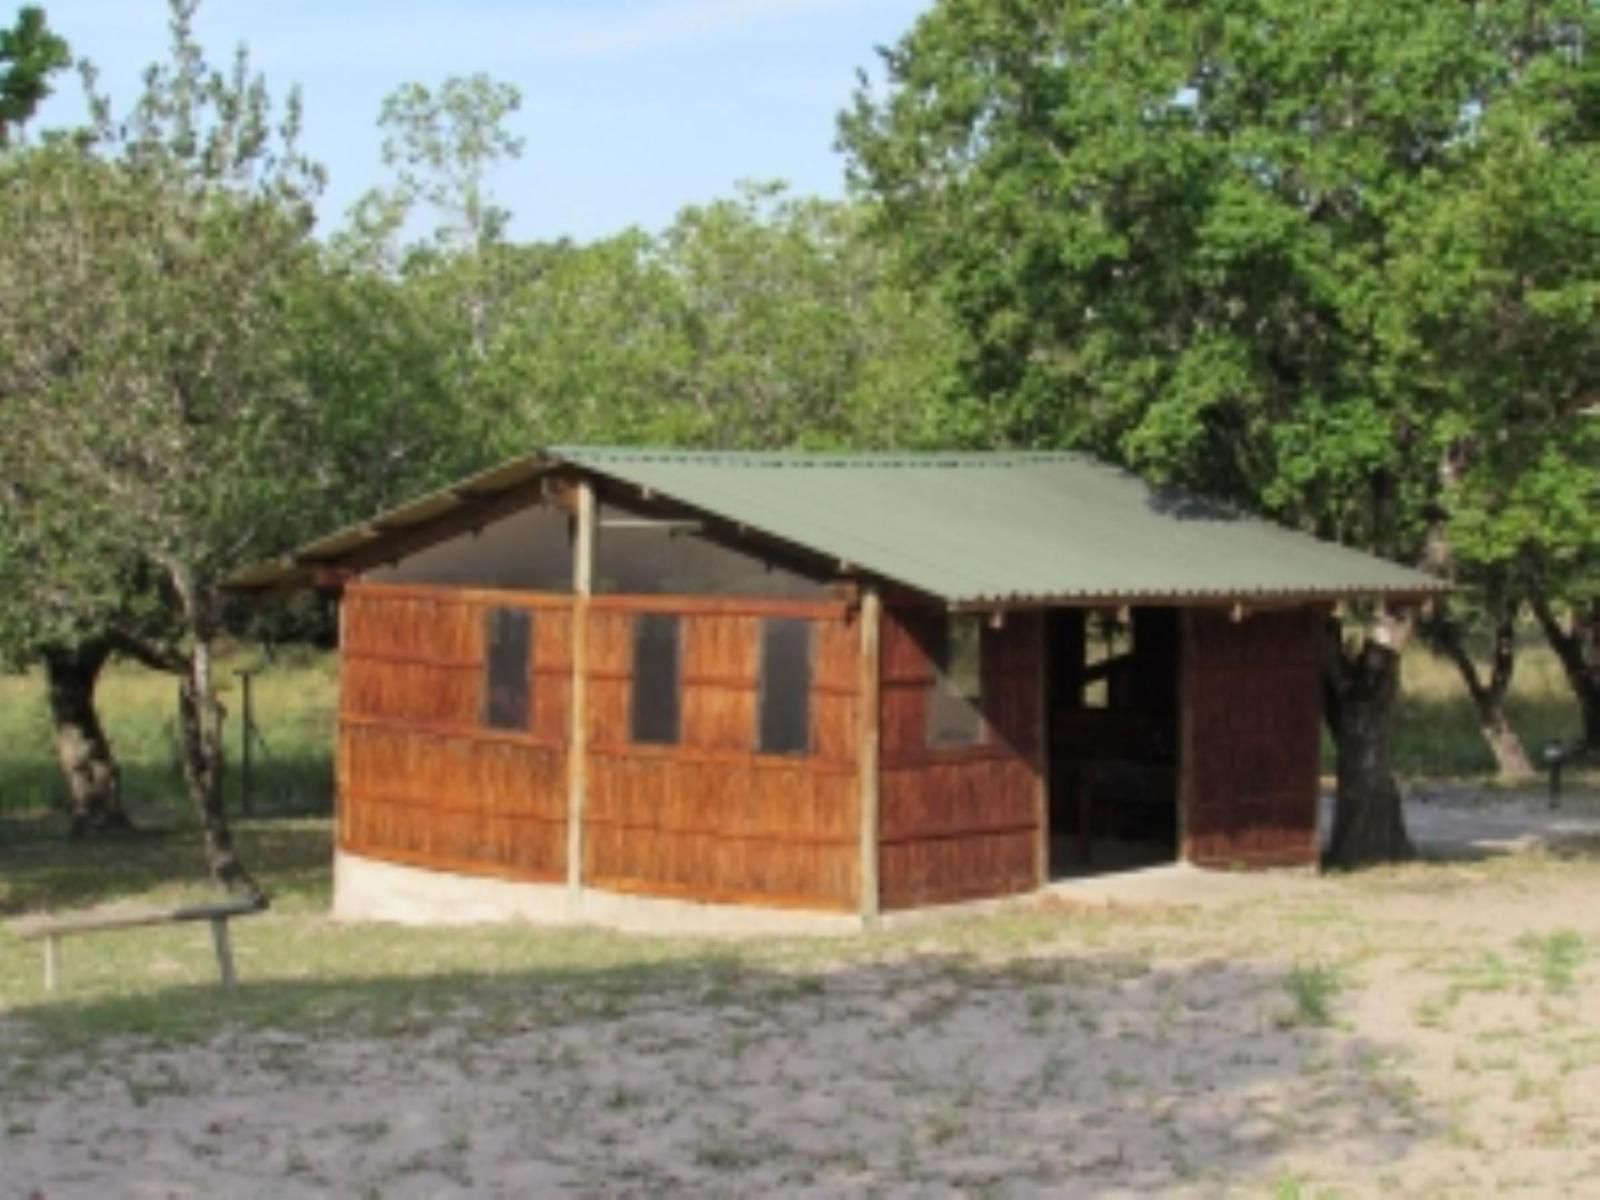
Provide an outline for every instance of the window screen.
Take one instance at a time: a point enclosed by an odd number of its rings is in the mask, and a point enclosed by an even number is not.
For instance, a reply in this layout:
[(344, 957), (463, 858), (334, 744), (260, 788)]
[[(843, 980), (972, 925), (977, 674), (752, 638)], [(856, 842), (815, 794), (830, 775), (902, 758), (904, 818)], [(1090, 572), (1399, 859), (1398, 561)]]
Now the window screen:
[(807, 620), (769, 618), (762, 621), (762, 633), (758, 745), (760, 752), (768, 754), (807, 754), (810, 748), (811, 625)]
[(680, 620), (676, 615), (640, 614), (634, 618), (633, 675), (631, 709), (632, 738), (636, 743), (677, 744), (680, 738)]
[(486, 667), (484, 723), (493, 728), (524, 730), (528, 728), (531, 703), (530, 688), (530, 663), (532, 640), (532, 614), (524, 609), (492, 608), (486, 612)]
[(929, 702), (929, 740), (932, 745), (969, 745), (983, 741), (982, 696), (982, 626), (980, 617), (960, 615), (947, 617), (936, 651), (936, 674)]

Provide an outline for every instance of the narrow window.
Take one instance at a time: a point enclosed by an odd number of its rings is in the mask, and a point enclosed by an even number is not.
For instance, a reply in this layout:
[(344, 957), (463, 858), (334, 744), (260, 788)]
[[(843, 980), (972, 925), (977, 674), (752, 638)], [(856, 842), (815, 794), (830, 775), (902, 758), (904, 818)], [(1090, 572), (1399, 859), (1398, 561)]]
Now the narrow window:
[(664, 614), (639, 614), (634, 620), (633, 673), (631, 708), (631, 729), (634, 742), (673, 745), (680, 741), (680, 621), (677, 616)]
[(492, 608), (486, 611), (486, 681), (483, 719), (485, 724), (493, 728), (523, 730), (528, 728), (531, 705), (530, 691), (532, 632), (532, 614), (524, 609)]
[(983, 741), (982, 696), (982, 624), (979, 616), (949, 616), (944, 623), (941, 640), (936, 649), (936, 673), (929, 702), (929, 741), (934, 746), (972, 745)]
[(810, 751), (811, 625), (807, 620), (769, 618), (762, 621), (758, 745), (761, 753), (803, 755)]

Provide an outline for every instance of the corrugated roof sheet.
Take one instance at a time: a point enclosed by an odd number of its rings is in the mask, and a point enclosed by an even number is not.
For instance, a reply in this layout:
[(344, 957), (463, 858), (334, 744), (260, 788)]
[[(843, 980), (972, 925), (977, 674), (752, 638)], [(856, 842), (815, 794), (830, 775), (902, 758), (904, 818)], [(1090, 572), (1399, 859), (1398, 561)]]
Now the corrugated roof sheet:
[(841, 455), (705, 453), (557, 446), (551, 456), (682, 502), (956, 604), (1008, 603), (1112, 597), (1149, 598), (1411, 594), (1443, 590), (1445, 585), (1430, 576), (1175, 492), (1156, 490), (1132, 474), (1079, 455), (1060, 453)]
[(1002, 452), (965, 454), (825, 455), (699, 452), (567, 446), (524, 457), (302, 548), (287, 560), (243, 571), (230, 582), (241, 589), (303, 582), (309, 566), (329, 564), (442, 514), (496, 496), (561, 464), (652, 492), (883, 579), (894, 581), (958, 606), (1100, 599), (1220, 600), (1247, 597), (1337, 598), (1348, 595), (1424, 595), (1448, 587), (1430, 576), (1179, 493), (1152, 488), (1132, 474), (1075, 454)]

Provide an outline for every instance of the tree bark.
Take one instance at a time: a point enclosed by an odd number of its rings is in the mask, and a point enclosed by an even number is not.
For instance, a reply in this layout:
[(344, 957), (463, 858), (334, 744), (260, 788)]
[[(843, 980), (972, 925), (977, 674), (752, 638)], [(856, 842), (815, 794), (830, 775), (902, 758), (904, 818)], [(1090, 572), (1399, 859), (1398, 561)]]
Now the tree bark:
[(198, 639), (189, 653), (187, 667), (179, 682), (179, 723), (186, 787), (202, 830), (207, 867), (216, 882), (229, 891), (257, 895), (261, 892), (237, 855), (223, 802), (223, 776), (225, 761), (222, 727), (223, 710), (215, 691), (210, 642)]
[(112, 651), (105, 639), (92, 638), (73, 645), (48, 647), (43, 654), (47, 677), (47, 694), (57, 756), (69, 798), (72, 837), (81, 837), (133, 828), (123, 807), (118, 764), (95, 707), (95, 690), (100, 672)]
[(1516, 657), (1515, 626), (1517, 606), (1512, 605), (1498, 615), (1494, 627), (1492, 657), (1489, 676), (1486, 681), (1468, 651), (1460, 626), (1448, 616), (1437, 619), (1430, 628), (1432, 639), (1457, 668), (1475, 708), (1481, 735), (1495, 760), (1499, 779), (1508, 782), (1524, 782), (1536, 775), (1521, 739), (1507, 717), (1504, 702), (1513, 678)]
[(1531, 599), (1531, 605), (1547, 641), (1557, 656), (1581, 710), (1584, 745), (1592, 749), (1600, 749), (1600, 598), (1590, 600), (1586, 612), (1582, 606), (1574, 608), (1568, 625), (1562, 625), (1547, 597), (1535, 591)]
[(1344, 868), (1410, 860), (1416, 854), (1405, 827), (1401, 795), (1392, 764), (1392, 731), (1394, 706), (1399, 687), (1399, 651), (1392, 638), (1367, 633), (1358, 646), (1346, 648), (1338, 620), (1330, 621), (1324, 676), (1325, 712), (1336, 747), (1337, 794), (1332, 837), (1326, 857), (1327, 865)]

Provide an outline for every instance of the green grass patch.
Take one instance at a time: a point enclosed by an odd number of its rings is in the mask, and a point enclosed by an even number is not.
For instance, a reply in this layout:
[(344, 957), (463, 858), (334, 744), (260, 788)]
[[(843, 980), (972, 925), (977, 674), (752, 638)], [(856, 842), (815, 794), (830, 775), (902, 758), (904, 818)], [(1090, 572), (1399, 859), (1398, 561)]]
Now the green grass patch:
[(1582, 936), (1567, 929), (1542, 936), (1528, 935), (1518, 940), (1518, 946), (1533, 959), (1537, 971), (1547, 990), (1556, 993), (1567, 993), (1573, 990), (1577, 972), (1586, 957), (1586, 948)]
[(1291, 1006), (1282, 1023), (1287, 1027), (1306, 1026), (1322, 1028), (1331, 1025), (1333, 1020), (1332, 1004), (1344, 987), (1342, 977), (1333, 967), (1320, 964), (1304, 965), (1296, 964), (1284, 980), (1284, 989), (1291, 1002)]
[[(41, 946), (0, 933), (0, 1009), (24, 1016), (48, 1040), (90, 1041), (115, 1033), (181, 1039), (204, 1036), (221, 1027), (286, 1027), (380, 1033), (405, 1030), (425, 1015), (469, 1003), (480, 1022), (511, 1027), (605, 1015), (607, 1007), (661, 987), (663, 974), (693, 972), (711, 996), (722, 971), (738, 969), (730, 947), (713, 943), (632, 937), (587, 929), (545, 930), (516, 924), (442, 929), (334, 922), (327, 915), (332, 830), (326, 819), (264, 819), (239, 823), (240, 850), (274, 901), (268, 913), (231, 923), (240, 987), (231, 995), (219, 990), (208, 928), (203, 924), (160, 926), (73, 936), (63, 941), (63, 987), (53, 995), (43, 991)], [(186, 830), (86, 846), (41, 836), (6, 845), (0, 877), (0, 915), (125, 900), (166, 904), (208, 897), (198, 846)]]
[[(218, 664), (219, 693), (227, 712), (225, 735), (230, 764), (226, 784), (231, 810), (241, 808), (240, 744), (242, 711), (241, 668), (261, 668), (253, 683), (256, 723), (261, 739), (253, 749), (252, 800), (258, 813), (327, 814), (331, 805), (331, 762), (337, 710), (337, 664), (333, 654), (297, 648), (280, 652), (270, 664), (257, 652), (241, 649), (223, 655)], [(176, 729), (176, 679), (135, 665), (116, 661), (103, 673), (96, 696), (102, 720), (121, 766), (125, 802), (136, 823), (166, 824), (187, 819)], [(0, 675), (0, 816), (62, 811), (66, 798), (52, 748), (42, 673), (37, 670), (18, 675)]]
[[(1492, 773), (1496, 765), (1478, 730), (1477, 714), (1452, 663), (1415, 644), (1402, 660), (1402, 693), (1397, 705), (1394, 752), (1398, 769), (1407, 774), (1465, 776)], [(1581, 732), (1580, 713), (1554, 653), (1532, 635), (1522, 637), (1513, 684), (1506, 703), (1507, 715), (1536, 766), (1540, 748), (1551, 741), (1569, 742)], [(1325, 765), (1331, 770), (1332, 756), (1325, 750)]]

